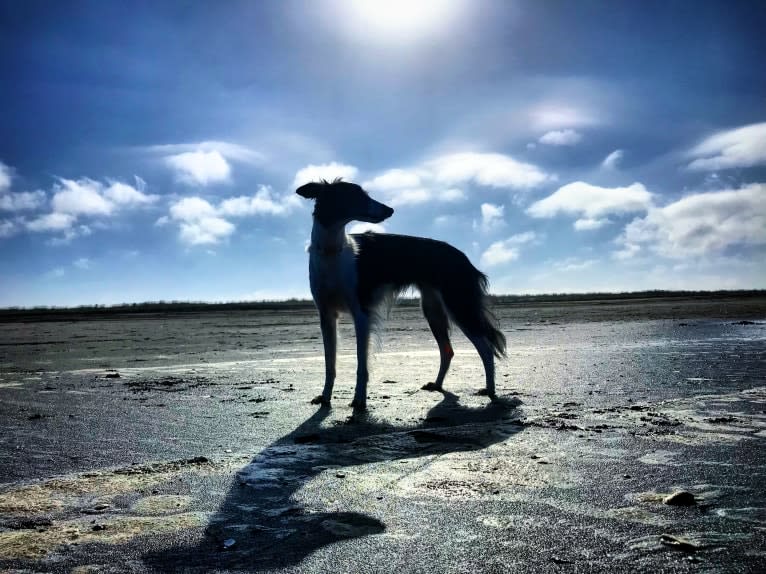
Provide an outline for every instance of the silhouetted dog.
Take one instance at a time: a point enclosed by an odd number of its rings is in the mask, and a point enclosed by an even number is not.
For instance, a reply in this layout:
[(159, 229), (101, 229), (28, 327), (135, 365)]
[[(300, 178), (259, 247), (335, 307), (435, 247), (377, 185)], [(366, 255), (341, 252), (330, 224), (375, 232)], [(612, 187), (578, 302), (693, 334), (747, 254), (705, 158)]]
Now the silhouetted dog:
[(368, 351), (370, 330), (399, 292), (414, 286), (420, 291), (423, 312), (438, 344), (441, 362), (436, 381), (423, 388), (440, 391), (454, 353), (449, 340), (450, 319), (459, 327), (476, 348), (482, 360), (486, 376), (485, 394), (495, 399), (494, 356), (504, 356), (506, 342), (486, 304), (488, 278), (473, 266), (464, 253), (444, 242), (411, 236), (371, 233), (347, 235), (344, 228), (351, 220), (378, 223), (393, 215), (394, 209), (372, 199), (359, 185), (337, 179), (332, 182), (323, 181), (305, 184), (296, 190), (299, 195), (316, 201), (311, 239), (309, 268), (311, 291), (319, 312), (325, 355), (326, 377), (322, 394), (311, 401), (317, 404), (330, 405), (336, 372), (337, 318), (340, 311), (348, 311), (353, 319), (357, 343), (357, 376), (353, 407), (365, 409), (368, 377)]

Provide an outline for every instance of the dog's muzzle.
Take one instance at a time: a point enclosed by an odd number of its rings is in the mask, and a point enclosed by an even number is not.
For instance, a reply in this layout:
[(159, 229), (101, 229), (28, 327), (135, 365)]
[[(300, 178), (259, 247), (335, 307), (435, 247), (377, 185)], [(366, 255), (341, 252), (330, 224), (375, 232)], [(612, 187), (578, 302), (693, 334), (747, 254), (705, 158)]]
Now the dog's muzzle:
[(392, 216), (394, 212), (394, 209), (383, 204), (378, 202), (377, 201), (370, 213), (371, 217), (370, 222), (374, 223), (378, 223)]

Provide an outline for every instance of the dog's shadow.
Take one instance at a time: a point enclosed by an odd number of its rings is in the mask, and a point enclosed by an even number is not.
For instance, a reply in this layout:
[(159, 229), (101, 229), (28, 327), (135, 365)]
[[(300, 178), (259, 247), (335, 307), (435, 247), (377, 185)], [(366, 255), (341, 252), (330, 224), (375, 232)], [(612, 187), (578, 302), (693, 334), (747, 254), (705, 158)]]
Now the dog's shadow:
[(502, 422), (519, 403), (511, 401), (489, 404), (481, 409), (461, 406), (456, 395), (444, 392), (442, 401), (429, 410), (423, 423), (415, 426), (398, 426), (377, 420), (369, 414), (356, 414), (346, 422), (322, 429), (322, 423), (330, 413), (330, 408), (322, 408), (290, 433), (266, 448), (239, 472), (225, 499), (209, 522), (202, 539), (195, 545), (181, 545), (144, 556), (144, 563), (159, 571), (231, 568), (245, 568), (250, 572), (294, 565), (319, 548), (341, 540), (380, 533), (385, 530), (385, 524), (373, 516), (364, 513), (320, 510), (316, 506), (327, 507), (328, 503), (310, 504), (308, 509), (295, 500), (294, 493), (323, 471), (339, 481), (345, 477), (344, 467), (448, 453), (479, 450), (506, 439), (524, 427)]

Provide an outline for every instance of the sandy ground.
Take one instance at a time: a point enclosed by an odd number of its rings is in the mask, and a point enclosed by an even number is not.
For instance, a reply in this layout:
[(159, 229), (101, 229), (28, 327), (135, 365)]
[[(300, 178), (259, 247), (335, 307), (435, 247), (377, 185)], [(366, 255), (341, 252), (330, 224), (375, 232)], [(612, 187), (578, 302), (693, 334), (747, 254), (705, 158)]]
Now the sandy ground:
[(498, 388), (506, 404), (492, 405), (475, 393), (484, 382), (480, 362), (465, 339), (455, 336), (456, 357), (443, 394), (420, 390), (437, 372), (438, 354), (417, 308), (395, 309), (374, 359), (367, 415), (354, 417), (350, 408), (354, 376), (353, 335), (344, 324), (333, 409), (318, 409), (308, 401), (320, 391), (324, 370), (318, 324), (313, 310), (0, 323), (0, 572), (165, 572), (169, 571), (342, 572), (759, 572), (766, 564), (766, 300), (669, 300), (510, 306), (496, 309), (509, 342), (509, 357), (498, 364)]

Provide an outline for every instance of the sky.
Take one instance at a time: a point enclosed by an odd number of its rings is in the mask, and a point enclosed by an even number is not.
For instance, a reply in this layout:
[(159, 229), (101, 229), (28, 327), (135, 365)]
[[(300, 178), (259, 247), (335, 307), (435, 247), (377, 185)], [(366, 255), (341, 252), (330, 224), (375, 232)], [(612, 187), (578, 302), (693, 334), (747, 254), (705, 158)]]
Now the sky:
[(374, 230), (439, 238), (457, 246), (489, 277), (493, 293), (609, 292), (654, 289), (766, 289), (766, 5), (757, 1), (632, 2), (488, 0), (342, 0), (66, 2), (0, 0), (0, 306), (61, 306), (166, 300), (231, 301), (309, 297), (307, 246), (313, 205), (293, 192), (306, 181), (339, 176), (362, 185), (375, 198), (395, 208), (395, 215)]

